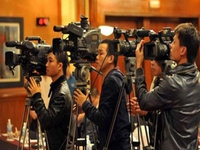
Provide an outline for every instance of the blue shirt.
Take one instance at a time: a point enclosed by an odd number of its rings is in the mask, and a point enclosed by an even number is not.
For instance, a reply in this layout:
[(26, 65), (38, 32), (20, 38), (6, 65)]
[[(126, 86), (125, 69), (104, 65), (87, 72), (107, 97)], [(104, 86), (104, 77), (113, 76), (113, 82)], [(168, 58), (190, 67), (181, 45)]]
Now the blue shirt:
[(71, 96), (73, 96), (74, 91), (76, 87), (76, 80), (74, 76), (72, 75), (71, 74), (68, 80), (67, 78), (67, 82), (71, 93)]

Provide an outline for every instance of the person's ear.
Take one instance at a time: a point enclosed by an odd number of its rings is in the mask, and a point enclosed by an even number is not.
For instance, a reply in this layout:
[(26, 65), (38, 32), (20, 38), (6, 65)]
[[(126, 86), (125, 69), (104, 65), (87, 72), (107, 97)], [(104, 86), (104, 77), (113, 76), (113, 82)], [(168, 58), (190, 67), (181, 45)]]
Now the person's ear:
[(59, 62), (58, 64), (58, 68), (61, 69), (62, 69), (63, 65), (63, 63)]
[(187, 49), (184, 45), (181, 49), (181, 55), (186, 55), (187, 51)]
[(109, 58), (109, 62), (112, 63), (114, 62), (114, 55), (110, 55)]

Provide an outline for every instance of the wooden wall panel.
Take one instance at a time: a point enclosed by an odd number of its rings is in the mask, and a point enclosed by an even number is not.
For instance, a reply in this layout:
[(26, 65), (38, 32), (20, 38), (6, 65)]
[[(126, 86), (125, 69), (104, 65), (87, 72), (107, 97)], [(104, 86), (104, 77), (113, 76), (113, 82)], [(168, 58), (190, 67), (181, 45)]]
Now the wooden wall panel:
[(13, 125), (13, 130), (14, 132), (14, 127), (17, 127), (18, 129), (19, 130), (21, 126), (22, 116), (24, 108), (26, 97), (27, 94), (24, 88), (14, 88), (10, 89), (6, 89), (0, 90), (0, 129), (2, 133), (6, 133), (7, 129), (6, 130), (7, 122), (8, 118), (10, 118)]
[[(0, 12), (0, 16), (17, 17), (22, 17), (24, 20), (24, 38), (28, 36), (39, 36), (49, 44), (52, 44), (52, 38), (53, 38), (59, 35), (59, 34), (53, 31), (53, 26), (56, 25), (61, 24), (60, 4), (60, 0), (51, 1), (47, 0), (33, 0), (35, 1), (29, 0), (20, 0), (16, 1), (0, 0), (1, 6)], [(39, 17), (49, 17), (50, 19), (50, 24), (47, 26), (36, 26), (36, 18)]]
[[(24, 39), (28, 36), (39, 36), (49, 44), (51, 45), (52, 43), (52, 39), (60, 35), (60, 33), (57, 33), (53, 31), (53, 26), (56, 25), (60, 25), (61, 23), (61, 15), (60, 0), (55, 0), (51, 1), (47, 0), (33, 0), (35, 1), (29, 0), (20, 0), (14, 1), (4, 0), (0, 0), (0, 17), (22, 17), (24, 21)], [(0, 89), (0, 128), (1, 132), (6, 132), (6, 127), (7, 119), (10, 118), (13, 124), (13, 125), (18, 127), (18, 129), (20, 128), (24, 104), (26, 97), (26, 92), (24, 88), (23, 87), (19, 87), (17, 88), (6, 88)], [(47, 26), (36, 26), (36, 18), (39, 17), (49, 17), (50, 19), (50, 24)]]
[[(200, 1), (196, 0), (189, 1), (190, 3), (186, 0), (178, 1), (180, 0), (170, 0), (166, 2), (165, 0), (160, 0), (160, 8), (156, 9), (149, 8), (149, 0), (143, 0), (145, 1), (137, 0), (117, 0), (113, 1), (99, 0), (90, 0), (90, 5), (91, 5), (90, 9), (92, 13), (89, 14), (92, 19), (91, 24), (96, 26), (103, 25), (107, 25), (116, 26), (120, 27), (124, 29), (137, 28), (145, 27), (147, 29), (152, 29), (156, 32), (167, 26), (173, 28), (177, 25), (182, 22), (187, 22), (189, 21), (194, 23), (199, 30), (200, 28), (199, 19), (200, 13), (200, 9), (196, 6), (200, 5)], [(148, 89), (153, 77), (151, 73), (150, 66), (150, 61), (145, 61), (144, 66)], [(123, 59), (119, 59), (119, 65), (122, 70), (124, 65)], [(199, 60), (200, 58), (200, 53), (197, 60), (197, 66), (200, 66)], [(113, 36), (109, 36), (109, 38), (111, 37)], [(95, 8), (95, 10), (92, 9)]]

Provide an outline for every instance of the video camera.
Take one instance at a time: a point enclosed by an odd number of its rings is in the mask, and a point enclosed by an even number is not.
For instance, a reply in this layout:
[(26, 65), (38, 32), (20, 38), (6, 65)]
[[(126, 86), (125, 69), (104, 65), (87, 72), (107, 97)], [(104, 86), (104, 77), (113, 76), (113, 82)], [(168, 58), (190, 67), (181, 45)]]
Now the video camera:
[(93, 62), (95, 61), (97, 53), (98, 46), (100, 42), (100, 29), (96, 28), (92, 29), (89, 24), (87, 18), (83, 16), (81, 16), (81, 22), (74, 22), (70, 23), (66, 26), (54, 26), (54, 28), (53, 28), (55, 32), (61, 32), (64, 34), (62, 35), (68, 34), (68, 37), (64, 39), (58, 38), (54, 38), (53, 41), (53, 49), (54, 53), (58, 53), (64, 51), (69, 51), (70, 53), (71, 63), (82, 63), (87, 62), (85, 63)]
[(160, 60), (170, 60), (170, 44), (173, 40), (174, 35), (174, 31), (173, 30), (172, 32), (170, 27), (164, 27), (163, 30), (159, 31), (158, 34), (153, 31), (152, 33), (152, 30), (149, 34), (150, 42), (145, 43), (144, 46), (144, 58), (147, 60), (155, 60), (153, 59)]
[[(170, 43), (173, 41), (174, 33), (171, 29), (170, 27), (164, 27), (163, 30), (162, 30), (157, 33), (152, 30), (147, 30), (143, 28), (139, 29), (133, 29), (125, 30), (115, 27), (113, 33), (115, 38), (112, 42), (110, 48), (110, 49), (114, 50), (114, 54), (119, 55), (123, 55), (129, 57), (135, 57), (135, 51), (138, 43), (145, 37), (149, 37), (150, 40), (151, 41), (144, 44), (144, 59), (149, 60), (157, 59), (160, 60), (169, 60), (170, 47)], [(122, 33), (124, 36), (125, 40), (120, 40)], [(130, 40), (130, 38), (133, 38), (133, 40)]]
[[(150, 30), (147, 30), (143, 28), (139, 29), (132, 29), (126, 30), (115, 27), (113, 31), (113, 33), (115, 38), (110, 45), (110, 49), (113, 50), (115, 55), (123, 55), (129, 57), (135, 57), (135, 51), (138, 43), (145, 37), (149, 36), (149, 34)], [(123, 35), (125, 39), (124, 40), (120, 40), (121, 36), (122, 35)], [(130, 38), (133, 38), (133, 40), (130, 40)]]
[[(91, 69), (90, 63), (95, 62), (98, 50), (98, 47), (100, 43), (101, 38), (100, 29), (96, 28), (91, 28), (88, 21), (88, 18), (82, 15), (81, 16), (81, 21), (79, 22), (72, 22), (70, 23), (66, 26), (54, 26), (53, 30), (56, 32), (62, 32), (63, 34), (63, 38), (54, 38), (53, 41), (53, 52), (55, 53), (59, 53), (64, 51), (69, 52), (70, 62), (70, 63), (74, 63), (75, 68), (74, 75), (76, 79), (76, 84), (78, 88), (82, 90), (82, 92), (86, 92), (86, 87), (89, 83), (88, 79)], [(67, 35), (67, 37), (64, 36)]]
[[(46, 65), (45, 67), (47, 60), (47, 53), (51, 46), (46, 44), (45, 43), (39, 36), (30, 36), (25, 38), (25, 40), (20, 42), (16, 41), (7, 41), (6, 44), (7, 47), (14, 47), (18, 49), (20, 49), (20, 54), (16, 54), (12, 51), (9, 51), (5, 53), (5, 63), (10, 69), (13, 73), (14, 68), (18, 65), (20, 65), (21, 66), (23, 71), (23, 75), (27, 77), (37, 75), (45, 75), (46, 73)], [(33, 43), (32, 40), (37, 40), (38, 42), (37, 44)], [(37, 71), (37, 74), (34, 73), (34, 71)]]

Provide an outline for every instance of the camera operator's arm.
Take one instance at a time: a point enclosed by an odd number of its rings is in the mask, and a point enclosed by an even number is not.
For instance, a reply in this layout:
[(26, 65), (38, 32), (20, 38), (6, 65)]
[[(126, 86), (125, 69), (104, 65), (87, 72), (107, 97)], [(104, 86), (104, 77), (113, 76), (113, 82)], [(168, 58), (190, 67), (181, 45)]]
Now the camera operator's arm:
[(136, 69), (141, 68), (142, 68), (142, 66), (144, 59), (144, 40), (141, 40), (139, 44), (138, 44), (135, 52), (136, 54)]
[[(40, 93), (41, 91), (39, 84), (37, 84), (35, 80), (33, 79), (35, 78), (30, 77), (30, 80), (28, 85), (28, 89), (30, 92), (32, 96), (37, 93)], [(30, 115), (33, 119), (37, 119), (37, 115), (35, 111), (36, 110), (32, 110), (30, 111)]]

